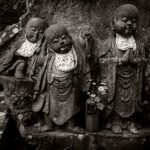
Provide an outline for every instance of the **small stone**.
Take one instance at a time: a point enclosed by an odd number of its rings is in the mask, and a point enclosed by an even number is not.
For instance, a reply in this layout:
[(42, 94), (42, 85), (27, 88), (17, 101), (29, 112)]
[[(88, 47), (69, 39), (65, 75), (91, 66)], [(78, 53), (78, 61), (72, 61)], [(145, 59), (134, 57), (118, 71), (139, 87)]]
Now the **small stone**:
[(18, 28), (15, 28), (11, 31), (16, 34), (17, 33), (19, 32)]
[(23, 116), (22, 114), (19, 114), (18, 117), (19, 120), (22, 120)]

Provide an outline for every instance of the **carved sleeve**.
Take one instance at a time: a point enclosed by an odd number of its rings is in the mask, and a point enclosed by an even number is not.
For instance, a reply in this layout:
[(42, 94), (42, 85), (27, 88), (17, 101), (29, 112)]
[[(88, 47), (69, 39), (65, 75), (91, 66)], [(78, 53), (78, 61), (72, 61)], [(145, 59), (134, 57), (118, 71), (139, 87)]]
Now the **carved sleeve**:
[(105, 57), (107, 56), (103, 56), (99, 58), (99, 63), (100, 69), (99, 67), (100, 73), (100, 82), (102, 83), (106, 83), (107, 79), (108, 68), (108, 64), (110, 60), (110, 58)]

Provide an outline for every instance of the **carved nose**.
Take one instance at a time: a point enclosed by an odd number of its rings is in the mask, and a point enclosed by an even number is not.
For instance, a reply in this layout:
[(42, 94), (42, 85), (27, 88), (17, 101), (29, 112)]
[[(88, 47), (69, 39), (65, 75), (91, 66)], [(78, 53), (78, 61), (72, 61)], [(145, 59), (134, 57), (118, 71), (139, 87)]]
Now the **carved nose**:
[(62, 45), (64, 44), (64, 40), (61, 39), (60, 42), (61, 46)]
[(129, 25), (131, 25), (132, 24), (130, 20), (126, 23)]
[(37, 32), (36, 30), (35, 35), (38, 35), (38, 31)]

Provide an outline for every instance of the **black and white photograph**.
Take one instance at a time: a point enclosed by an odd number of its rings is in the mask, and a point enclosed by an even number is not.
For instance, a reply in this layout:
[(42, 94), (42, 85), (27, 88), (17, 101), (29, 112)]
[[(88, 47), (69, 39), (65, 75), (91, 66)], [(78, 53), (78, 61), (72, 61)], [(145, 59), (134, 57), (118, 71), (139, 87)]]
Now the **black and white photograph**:
[(150, 150), (150, 0), (0, 0), (0, 150)]

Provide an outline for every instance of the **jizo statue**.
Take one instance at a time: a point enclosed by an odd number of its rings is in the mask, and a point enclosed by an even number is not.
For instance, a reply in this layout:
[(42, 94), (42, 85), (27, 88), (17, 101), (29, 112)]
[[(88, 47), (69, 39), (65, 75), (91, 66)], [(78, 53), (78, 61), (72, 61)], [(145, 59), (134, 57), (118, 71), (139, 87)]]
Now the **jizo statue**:
[(27, 23), (25, 28), (25, 32), (24, 37), (20, 40), (18, 40), (12, 49), (8, 51), (8, 53), (1, 58), (0, 69), (0, 73), (9, 76), (14, 76), (17, 78), (24, 78), (28, 73), (28, 77), (29, 75), (31, 70), (28, 68), (31, 68), (32, 64), (31, 63), (34, 56), (35, 55), (41, 51), (41, 49), (43, 42), (43, 38), (44, 32), (47, 27), (47, 23), (42, 19), (37, 17), (33, 18), (31, 18)]
[(46, 31), (45, 36), (47, 44), (47, 53), (43, 67), (40, 71), (35, 89), (33, 108), (35, 112), (44, 112), (45, 121), (40, 121), (40, 125), (38, 129), (41, 131), (48, 131), (54, 130), (55, 127), (65, 128), (68, 131), (72, 132), (83, 133), (84, 130), (76, 125), (75, 121), (75, 117), (77, 113), (79, 113), (81, 106), (82, 98), (80, 95), (81, 91), (86, 92), (87, 90), (87, 82), (90, 77), (89, 74), (89, 66), (86, 62), (86, 56), (79, 43), (79, 42), (73, 40), (65, 27), (59, 24), (54, 24), (49, 27)]
[(108, 99), (107, 106), (106, 115), (108, 115), (108, 122), (107, 127), (110, 127), (113, 133), (121, 134), (123, 131), (123, 129), (127, 129), (131, 133), (135, 134), (138, 133), (138, 129), (136, 125), (136, 113), (141, 111), (141, 95), (143, 75), (143, 70), (146, 62), (144, 45), (141, 38), (138, 33), (139, 16), (139, 12), (137, 7), (131, 4), (126, 4), (117, 8), (114, 14), (112, 25), (112, 30), (113, 34), (104, 42), (100, 56), (101, 82), (105, 84), (108, 88)]

